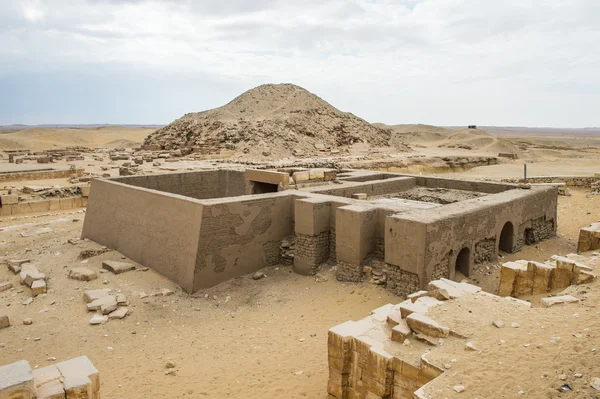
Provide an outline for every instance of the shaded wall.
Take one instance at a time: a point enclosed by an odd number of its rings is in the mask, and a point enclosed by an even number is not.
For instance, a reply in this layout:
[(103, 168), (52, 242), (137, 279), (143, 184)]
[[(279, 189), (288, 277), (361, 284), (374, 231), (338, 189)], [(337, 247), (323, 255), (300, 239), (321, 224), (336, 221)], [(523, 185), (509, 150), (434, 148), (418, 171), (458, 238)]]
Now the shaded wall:
[(109, 180), (93, 180), (81, 238), (89, 238), (100, 244), (116, 250), (133, 260), (151, 268), (182, 286), (184, 290), (191, 292), (203, 210), (203, 205), (197, 200), (180, 196), (127, 185)]
[(115, 178), (110, 180), (130, 185), (198, 199), (207, 199), (236, 196), (245, 195), (250, 193), (249, 184), (242, 171), (228, 170), (210, 170), (204, 171), (150, 175), (131, 176)]

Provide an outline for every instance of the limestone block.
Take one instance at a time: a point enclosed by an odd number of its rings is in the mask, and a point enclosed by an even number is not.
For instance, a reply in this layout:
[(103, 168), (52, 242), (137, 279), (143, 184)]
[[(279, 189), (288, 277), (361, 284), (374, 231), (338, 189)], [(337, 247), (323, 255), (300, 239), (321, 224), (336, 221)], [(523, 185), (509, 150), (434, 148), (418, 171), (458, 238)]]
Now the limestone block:
[(441, 325), (434, 320), (428, 317), (418, 313), (411, 313), (406, 319), (406, 321), (411, 330), (426, 335), (437, 338), (445, 338), (449, 336), (450, 330), (449, 328)]
[(582, 271), (578, 274), (577, 275), (577, 279), (576, 284), (581, 284), (591, 282), (595, 277), (595, 275), (588, 271)]
[(66, 394), (66, 399), (91, 399), (93, 391), (92, 390), (92, 384), (89, 378), (82, 374), (77, 373), (72, 375), (66, 376), (65, 374), (64, 383), (64, 390)]
[(563, 295), (565, 296), (560, 296), (543, 298), (541, 299), (541, 303), (543, 307), (550, 307), (555, 305), (562, 304), (574, 303), (579, 302), (579, 299), (570, 295)]
[(16, 195), (0, 195), (0, 205), (4, 206), (5, 205), (10, 205), (17, 204), (18, 202), (18, 196)]
[(309, 180), (310, 180), (310, 172), (308, 171), (297, 171), (292, 174), (292, 177), (296, 183), (305, 182)]
[(32, 294), (33, 296), (37, 296), (41, 294), (45, 294), (47, 292), (47, 288), (45, 280), (41, 279), (42, 280), (37, 280), (32, 283), (31, 288)]
[(403, 319), (407, 318), (410, 314), (415, 313), (424, 314), (428, 312), (428, 307), (420, 303), (413, 303), (409, 300), (408, 300), (400, 304), (399, 308), (401, 315)]
[(516, 277), (514, 291), (515, 296), (527, 295), (532, 293), (534, 276), (534, 268), (527, 263), (521, 265), (522, 267), (516, 270)]
[(0, 292), (3, 292), (8, 290), (13, 287), (13, 285), (12, 283), (4, 282), (5, 283), (0, 283)]
[(22, 360), (11, 364), (0, 366), (0, 398), (5, 399), (36, 399), (37, 397), (31, 367), (27, 361)]
[(553, 266), (541, 263), (535, 262), (528, 262), (533, 267), (534, 271), (534, 276), (532, 292), (534, 294), (545, 293), (549, 291), (553, 273), (555, 269)]
[(97, 274), (91, 270), (87, 268), (82, 267), (80, 268), (75, 268), (70, 270), (68, 276), (69, 278), (82, 281), (90, 281), (96, 279), (97, 279)]
[(430, 296), (430, 291), (420, 290), (407, 296), (407, 299), (410, 299), (413, 303), (419, 298), (423, 296)]
[[(65, 379), (65, 388), (67, 391), (67, 398), (71, 398), (68, 391), (68, 386), (76, 386), (80, 382), (84, 382), (84, 380), (79, 377), (85, 377), (90, 384), (91, 393), (98, 392), (100, 389), (100, 379), (98, 371), (87, 357), (88, 356), (80, 356), (57, 364), (57, 367)], [(69, 379), (73, 379), (68, 385)]]
[(127, 304), (127, 299), (125, 295), (123, 294), (117, 294), (116, 296), (116, 300), (119, 306), (126, 306)]
[[(442, 280), (435, 280), (429, 282), (428, 287), (427, 286), (428, 291), (434, 291), (436, 290), (441, 291), (445, 291), (448, 295), (450, 299), (455, 299), (465, 294), (462, 290), (458, 289)], [(441, 298), (437, 298), (438, 300)], [(512, 285), (511, 290), (512, 292)]]
[(7, 315), (3, 314), (0, 314), (0, 329), (2, 329), (6, 328), (10, 326), (10, 321)]
[(102, 315), (101, 313), (97, 313), (89, 320), (89, 324), (92, 325), (98, 325), (102, 324), (107, 323), (109, 319), (107, 315)]
[(319, 169), (310, 169), (309, 172), (309, 179), (312, 180), (323, 180), (324, 178), (324, 171)]
[(387, 316), (386, 321), (389, 326), (393, 328), (394, 327), (399, 324), (403, 321), (401, 314), (399, 310), (392, 310)]
[(86, 303), (89, 303), (94, 301), (100, 298), (110, 295), (110, 289), (100, 289), (96, 290), (89, 290), (84, 292), (83, 298)]
[(118, 305), (116, 298), (116, 296), (112, 295), (108, 295), (95, 300), (87, 304), (88, 311), (99, 311), (105, 315), (112, 312), (117, 309)]
[(514, 262), (507, 262), (501, 265), (500, 275), (499, 296), (510, 296), (514, 293), (517, 276), (517, 271), (522, 269), (522, 265)]
[(355, 193), (354, 195), (353, 193), (351, 197), (354, 199), (365, 200), (369, 197), (368, 196), (366, 193)]
[(121, 319), (125, 317), (128, 313), (129, 312), (128, 308), (124, 307), (119, 307), (119, 308), (115, 310), (108, 315), (109, 319)]
[(62, 376), (56, 365), (47, 366), (33, 370), (33, 377), (36, 388), (47, 383), (55, 380), (59, 380)]
[(40, 280), (45, 280), (46, 278), (45, 274), (41, 273), (33, 264), (26, 264), (21, 267), (20, 278), (21, 283), (31, 287), (34, 282)]
[(65, 399), (66, 395), (63, 384), (59, 380), (55, 380), (47, 383), (37, 388), (37, 399)]
[(409, 337), (412, 331), (411, 330), (406, 321), (407, 320), (399, 320), (398, 324), (392, 328), (392, 333), (391, 337), (392, 341), (400, 342), (404, 342), (405, 339)]
[(576, 281), (576, 277), (574, 271), (575, 262), (567, 258), (558, 256), (553, 256), (552, 259), (556, 261), (556, 267), (551, 284), (551, 289), (563, 288), (567, 287)]
[(582, 228), (580, 232), (577, 252), (585, 252), (600, 249), (600, 223), (595, 223), (588, 227)]
[(108, 270), (115, 274), (120, 274), (128, 271), (135, 270), (135, 266), (131, 264), (123, 262), (117, 261), (107, 260), (109, 261), (103, 261), (102, 264), (102, 268), (106, 270)]

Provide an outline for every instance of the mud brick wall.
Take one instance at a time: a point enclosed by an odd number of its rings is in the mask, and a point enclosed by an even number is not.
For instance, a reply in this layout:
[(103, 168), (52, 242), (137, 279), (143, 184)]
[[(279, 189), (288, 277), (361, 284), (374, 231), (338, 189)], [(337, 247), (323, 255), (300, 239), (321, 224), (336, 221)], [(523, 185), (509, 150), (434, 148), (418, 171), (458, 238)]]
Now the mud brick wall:
[(374, 237), (375, 243), (375, 249), (373, 252), (373, 256), (378, 259), (383, 260), (385, 255), (385, 238), (383, 237), (376, 237), (375, 239)]
[[(536, 184), (539, 183), (565, 183), (569, 187), (580, 187), (589, 188), (594, 183), (600, 180), (600, 177), (588, 176), (533, 176), (527, 178), (527, 182)], [(502, 179), (506, 182), (517, 183), (522, 183), (524, 179)]]
[(442, 260), (433, 267), (433, 272), (431, 278), (433, 280), (434, 280), (442, 278), (449, 278), (450, 272), (450, 253), (448, 253)]
[[(475, 244), (475, 250), (473, 256), (473, 260), (475, 264), (494, 261), (497, 255), (495, 247), (496, 245), (496, 238), (492, 237), (481, 241)], [(434, 277), (436, 279), (438, 278)]]
[(335, 229), (331, 229), (329, 233), (329, 257), (330, 261), (336, 261), (336, 233)]
[(556, 233), (555, 232), (554, 220), (547, 220), (545, 216), (541, 218), (538, 218), (531, 221), (531, 227), (525, 229), (525, 243), (528, 245), (536, 244), (543, 240), (554, 237)]
[(418, 291), (420, 288), (420, 284), (419, 275), (405, 271), (399, 268), (398, 266), (386, 264), (383, 272), (387, 277), (387, 284), (386, 286), (387, 290), (399, 296), (406, 296), (411, 293)]
[(82, 176), (84, 172), (84, 169), (80, 169), (70, 170), (72, 169), (57, 170), (47, 169), (49, 170), (36, 171), (11, 173), (0, 173), (0, 182), (17, 181), (26, 180), (24, 181), (33, 180), (53, 179), (62, 178), (67, 178), (75, 175), (78, 177)]
[(363, 276), (362, 265), (355, 265), (345, 262), (337, 262), (336, 278), (338, 281), (357, 282), (361, 281)]
[(296, 233), (295, 251), (294, 256), (305, 260), (309, 264), (313, 266), (312, 270), (312, 274), (316, 273), (320, 265), (328, 260), (330, 256), (330, 242), (329, 231), (324, 231), (316, 236), (312, 236)]
[(263, 244), (263, 249), (265, 256), (265, 261), (268, 266), (270, 266), (287, 263), (287, 260), (284, 260), (281, 256), (281, 251), (280, 249), (281, 241), (268, 241)]
[(193, 292), (239, 276), (257, 271), (267, 265), (279, 263), (281, 240), (293, 234), (292, 211), (292, 197), (284, 192), (268, 195), (257, 195), (200, 201), (203, 205), (203, 211), (195, 261)]

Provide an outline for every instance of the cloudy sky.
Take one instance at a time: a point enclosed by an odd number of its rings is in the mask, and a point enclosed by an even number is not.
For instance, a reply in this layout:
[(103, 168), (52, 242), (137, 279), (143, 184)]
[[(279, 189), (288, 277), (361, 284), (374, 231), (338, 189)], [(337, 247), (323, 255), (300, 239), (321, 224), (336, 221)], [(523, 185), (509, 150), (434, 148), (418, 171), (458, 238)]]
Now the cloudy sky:
[(371, 122), (459, 125), (471, 124), (490, 125), (575, 127), (600, 126), (600, 0), (181, 0), (0, 0), (0, 124), (91, 123), (165, 124), (189, 112), (217, 107), (259, 84), (290, 82), (303, 86), (342, 110), (351, 112)]

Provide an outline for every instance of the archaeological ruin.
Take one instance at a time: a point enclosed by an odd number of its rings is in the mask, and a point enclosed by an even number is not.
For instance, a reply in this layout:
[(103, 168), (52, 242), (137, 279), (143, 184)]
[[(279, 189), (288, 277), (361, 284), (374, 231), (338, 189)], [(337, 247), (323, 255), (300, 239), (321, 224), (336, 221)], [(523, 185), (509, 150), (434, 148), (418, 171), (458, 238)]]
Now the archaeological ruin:
[(511, 253), (556, 235), (557, 188), (553, 186), (535, 186), (451, 179), (360, 170), (312, 169), (289, 168), (274, 170), (237, 170), (221, 169), (154, 175), (125, 176), (93, 180), (82, 235), (119, 252), (131, 259), (160, 273), (177, 283), (187, 292), (193, 292), (260, 269), (268, 265), (292, 263), (294, 272), (305, 275), (315, 274), (323, 262), (337, 261), (336, 278), (341, 281), (362, 281), (365, 262), (375, 259), (382, 262), (386, 288), (397, 295), (406, 295), (427, 287), (430, 281), (442, 278), (453, 279), (458, 271), (468, 277), (475, 265), (497, 259), (499, 251)]

